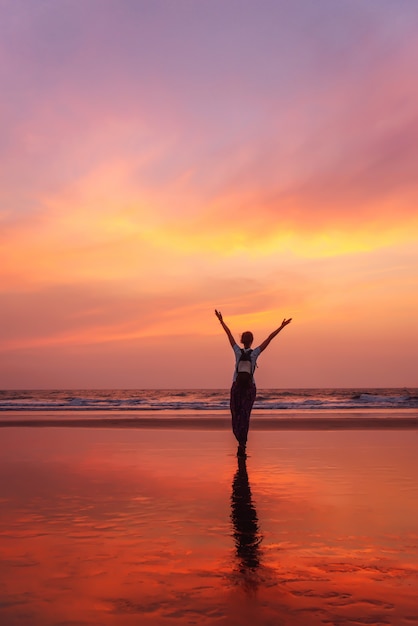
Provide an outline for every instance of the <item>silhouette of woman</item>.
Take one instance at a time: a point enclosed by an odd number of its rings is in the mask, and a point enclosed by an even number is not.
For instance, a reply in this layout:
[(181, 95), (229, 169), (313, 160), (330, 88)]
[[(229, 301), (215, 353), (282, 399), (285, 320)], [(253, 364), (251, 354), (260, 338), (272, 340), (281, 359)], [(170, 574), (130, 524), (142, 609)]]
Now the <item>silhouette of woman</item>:
[(253, 342), (253, 334), (249, 331), (244, 332), (241, 337), (241, 342), (245, 348), (241, 349), (236, 342), (230, 330), (223, 320), (222, 315), (220, 311), (215, 310), (215, 313), (223, 328), (235, 353), (236, 361), (232, 385), (230, 393), (230, 407), (232, 419), (232, 428), (234, 435), (238, 442), (237, 456), (246, 458), (246, 448), (251, 412), (256, 396), (256, 387), (254, 379), (254, 372), (259, 355), (265, 350), (272, 340), (281, 330), (291, 322), (291, 319), (284, 319), (280, 327), (273, 331), (256, 349), (250, 349)]

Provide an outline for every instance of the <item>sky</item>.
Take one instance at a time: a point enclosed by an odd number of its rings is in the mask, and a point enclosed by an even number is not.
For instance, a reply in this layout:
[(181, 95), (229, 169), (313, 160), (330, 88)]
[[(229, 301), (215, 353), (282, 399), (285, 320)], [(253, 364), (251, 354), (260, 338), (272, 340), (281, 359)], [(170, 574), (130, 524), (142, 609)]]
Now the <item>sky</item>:
[(213, 311), (219, 308), (237, 341), (244, 330), (253, 330), (256, 346), (287, 317), (293, 320), (259, 358), (258, 387), (417, 387), (418, 379), (418, 3), (407, 0), (19, 0), (0, 0), (0, 379), (0, 388), (228, 388), (233, 370), (233, 353)]

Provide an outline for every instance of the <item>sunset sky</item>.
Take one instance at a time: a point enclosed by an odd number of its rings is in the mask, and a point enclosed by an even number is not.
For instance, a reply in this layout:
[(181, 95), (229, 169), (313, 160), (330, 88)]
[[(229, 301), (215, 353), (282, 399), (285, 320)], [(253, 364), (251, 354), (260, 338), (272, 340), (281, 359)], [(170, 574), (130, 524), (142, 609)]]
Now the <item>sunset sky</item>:
[(243, 330), (253, 330), (257, 345), (288, 316), (294, 320), (259, 359), (258, 387), (418, 386), (418, 2), (404, 0), (0, 0), (0, 388), (164, 388), (229, 387), (234, 357), (213, 310), (220, 309), (237, 340)]

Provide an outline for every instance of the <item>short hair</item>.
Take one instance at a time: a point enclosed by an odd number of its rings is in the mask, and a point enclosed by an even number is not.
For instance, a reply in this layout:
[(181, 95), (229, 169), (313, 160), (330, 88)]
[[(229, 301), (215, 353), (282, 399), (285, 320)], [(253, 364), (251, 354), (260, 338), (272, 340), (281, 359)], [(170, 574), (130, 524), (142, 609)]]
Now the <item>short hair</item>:
[(242, 333), (241, 338), (241, 343), (247, 343), (245, 342), (252, 343), (254, 338), (252, 332), (250, 331), (246, 331)]

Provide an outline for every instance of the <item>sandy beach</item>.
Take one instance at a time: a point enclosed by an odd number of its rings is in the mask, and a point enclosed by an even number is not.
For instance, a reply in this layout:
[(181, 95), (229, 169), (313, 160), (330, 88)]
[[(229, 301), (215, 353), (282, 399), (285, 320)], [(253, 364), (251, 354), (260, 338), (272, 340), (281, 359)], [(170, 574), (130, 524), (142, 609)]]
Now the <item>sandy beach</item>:
[(418, 624), (418, 486), (417, 429), (252, 430), (247, 461), (238, 464), (232, 435), (225, 430), (201, 429), (100, 428), (9, 427), (1, 429), (0, 454), (0, 494), (2, 510), (0, 525), (0, 623), (10, 626), (177, 625), (190, 624), (285, 626), (380, 624), (398, 626)]

